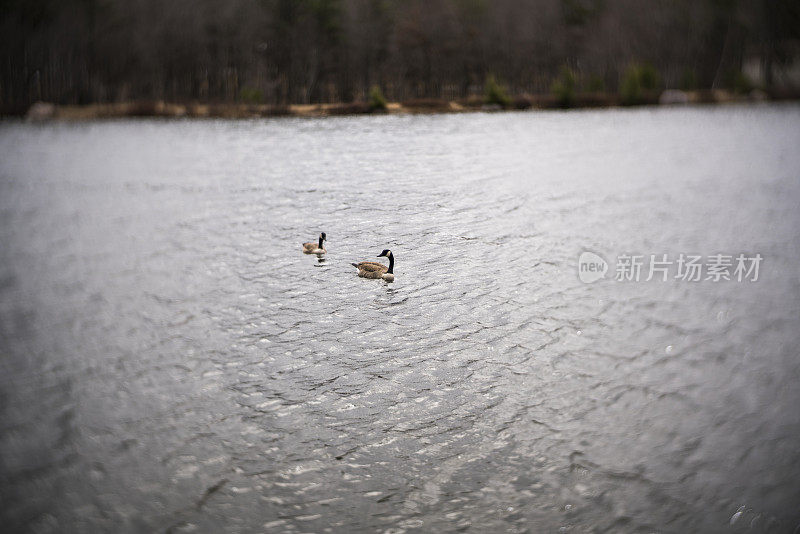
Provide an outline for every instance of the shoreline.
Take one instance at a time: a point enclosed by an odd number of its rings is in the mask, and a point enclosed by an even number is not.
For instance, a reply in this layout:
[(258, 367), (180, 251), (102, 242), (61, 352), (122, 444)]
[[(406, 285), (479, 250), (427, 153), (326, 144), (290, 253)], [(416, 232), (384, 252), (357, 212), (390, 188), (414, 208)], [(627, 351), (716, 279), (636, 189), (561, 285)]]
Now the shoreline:
[(768, 94), (762, 91), (754, 91), (746, 95), (720, 90), (688, 91), (667, 90), (663, 92), (646, 94), (636, 103), (623, 104), (618, 95), (606, 93), (579, 93), (567, 106), (552, 95), (524, 95), (511, 98), (506, 105), (488, 104), (480, 97), (457, 100), (434, 99), (430, 98), (387, 103), (385, 109), (375, 109), (365, 102), (277, 105), (238, 103), (179, 103), (160, 101), (135, 101), (116, 103), (77, 105), (60, 105), (38, 101), (26, 110), (16, 110), (0, 114), (1, 118), (20, 117), (35, 121), (57, 120), (62, 121), (147, 117), (244, 119), (276, 117), (314, 118), (318, 117), (377, 114), (431, 114), (502, 111), (591, 109), (646, 106), (699, 105), (788, 101), (800, 99), (800, 91)]

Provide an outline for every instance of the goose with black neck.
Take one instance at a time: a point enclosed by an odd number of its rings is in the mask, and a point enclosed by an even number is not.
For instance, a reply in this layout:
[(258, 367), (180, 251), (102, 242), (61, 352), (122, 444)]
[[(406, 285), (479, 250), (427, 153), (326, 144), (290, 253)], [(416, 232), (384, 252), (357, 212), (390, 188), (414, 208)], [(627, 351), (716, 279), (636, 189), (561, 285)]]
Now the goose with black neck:
[(305, 254), (315, 254), (319, 255), (324, 254), (327, 252), (322, 243), (326, 240), (326, 233), (322, 232), (319, 237), (318, 242), (313, 242), (303, 243), (302, 247)]
[(389, 257), (389, 265), (387, 266), (379, 262), (364, 261), (359, 263), (352, 263), (358, 270), (358, 276), (363, 278), (374, 279), (382, 279), (388, 282), (394, 281), (394, 275), (393, 271), (394, 263), (394, 257), (392, 253), (389, 249), (384, 249), (377, 257)]

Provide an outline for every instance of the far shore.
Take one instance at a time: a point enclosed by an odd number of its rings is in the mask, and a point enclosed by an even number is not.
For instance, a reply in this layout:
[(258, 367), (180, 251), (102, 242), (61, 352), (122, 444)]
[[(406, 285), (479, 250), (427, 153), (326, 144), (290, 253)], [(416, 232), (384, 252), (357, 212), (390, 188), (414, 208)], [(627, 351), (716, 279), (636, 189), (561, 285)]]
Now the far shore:
[(524, 95), (511, 98), (505, 105), (487, 103), (483, 98), (477, 97), (452, 101), (441, 99), (423, 98), (387, 103), (385, 108), (376, 108), (365, 102), (279, 105), (251, 103), (179, 103), (160, 101), (141, 101), (79, 105), (59, 105), (43, 102), (37, 102), (28, 108), (4, 110), (0, 116), (22, 116), (30, 120), (56, 120), (75, 121), (111, 118), (144, 117), (243, 119), (266, 117), (315, 117), (372, 114), (428, 114), (485, 111), (602, 108), (637, 105), (717, 104), (793, 100), (800, 100), (800, 91), (766, 92), (757, 90), (747, 94), (738, 94), (723, 90), (683, 91), (669, 90), (644, 95), (634, 104), (623, 104), (617, 95), (606, 93), (581, 93), (568, 103), (560, 101), (553, 95)]

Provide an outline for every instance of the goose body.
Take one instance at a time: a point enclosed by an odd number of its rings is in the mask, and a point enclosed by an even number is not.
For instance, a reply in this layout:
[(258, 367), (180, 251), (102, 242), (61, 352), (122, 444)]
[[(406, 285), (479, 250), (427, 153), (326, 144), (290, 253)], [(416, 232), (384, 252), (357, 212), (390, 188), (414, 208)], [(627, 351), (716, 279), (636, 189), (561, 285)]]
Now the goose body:
[(389, 265), (387, 266), (379, 262), (365, 261), (358, 263), (352, 263), (358, 270), (358, 276), (363, 278), (374, 279), (382, 279), (388, 282), (394, 281), (394, 275), (393, 271), (394, 261), (393, 255), (390, 250), (386, 249), (377, 257), (383, 257), (385, 256), (389, 258)]
[(327, 252), (323, 245), (323, 241), (327, 240), (325, 232), (322, 232), (319, 237), (318, 242), (311, 242), (303, 243), (302, 247), (305, 254), (324, 254)]

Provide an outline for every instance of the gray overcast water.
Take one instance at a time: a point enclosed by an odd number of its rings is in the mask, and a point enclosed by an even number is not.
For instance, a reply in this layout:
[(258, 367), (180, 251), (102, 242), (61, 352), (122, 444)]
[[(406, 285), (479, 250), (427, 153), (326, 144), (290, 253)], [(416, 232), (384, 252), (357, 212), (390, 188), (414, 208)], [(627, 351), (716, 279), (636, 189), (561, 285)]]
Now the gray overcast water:
[[(784, 105), (240, 121), (144, 120), (35, 124), (0, 122), (0, 521), (7, 532), (722, 532), (797, 532), (800, 510), (800, 105)], [(650, 253), (676, 260), (680, 254), (763, 256), (757, 282), (674, 279), (645, 281)], [(358, 278), (350, 262), (375, 258), (386, 247), (396, 256), (395, 283)], [(607, 277), (589, 285), (578, 279), (578, 256), (588, 250), (609, 261)], [(620, 254), (646, 256), (640, 282), (614, 280)], [(328, 234), (326, 258), (301, 254), (300, 245), (322, 231)]]

